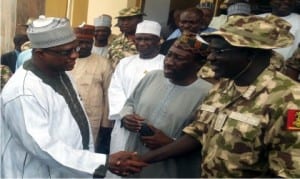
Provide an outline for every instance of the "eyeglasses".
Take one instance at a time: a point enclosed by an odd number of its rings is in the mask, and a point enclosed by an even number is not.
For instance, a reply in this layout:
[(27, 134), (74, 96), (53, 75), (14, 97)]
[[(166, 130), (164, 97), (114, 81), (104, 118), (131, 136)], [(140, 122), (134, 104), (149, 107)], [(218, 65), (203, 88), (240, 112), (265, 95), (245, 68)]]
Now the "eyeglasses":
[(49, 48), (43, 50), (46, 51), (51, 52), (60, 56), (67, 56), (65, 57), (69, 56), (74, 52), (78, 53), (80, 51), (80, 47), (78, 45), (77, 47), (67, 50), (57, 50), (47, 49)]
[(211, 53), (215, 53), (216, 55), (220, 55), (224, 53), (225, 52), (231, 51), (236, 49), (229, 48), (219, 49), (214, 48), (210, 48), (209, 50)]

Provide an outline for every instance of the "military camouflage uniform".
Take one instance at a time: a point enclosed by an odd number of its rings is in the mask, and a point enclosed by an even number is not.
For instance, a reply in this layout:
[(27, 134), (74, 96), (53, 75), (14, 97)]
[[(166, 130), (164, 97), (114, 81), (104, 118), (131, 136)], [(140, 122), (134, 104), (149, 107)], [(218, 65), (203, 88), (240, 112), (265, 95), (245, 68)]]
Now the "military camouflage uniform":
[(12, 73), (9, 68), (9, 67), (4, 65), (0, 65), (1, 75), (1, 82), (0, 80), (1, 86), (1, 90), (2, 90), (4, 86), (12, 75)]
[[(286, 129), (287, 113), (289, 109), (300, 109), (300, 88), (299, 84), (279, 72), (274, 67), (272, 63), (260, 74), (259, 74), (254, 82), (248, 86), (240, 87), (236, 86), (232, 80), (228, 79), (223, 79), (213, 87), (206, 99), (198, 109), (195, 121), (184, 129), (185, 133), (193, 137), (202, 144), (202, 177), (272, 177), (276, 176), (285, 177), (300, 177), (300, 132), (291, 132)], [(254, 16), (240, 17), (236, 16), (229, 19), (220, 29), (207, 35), (217, 35), (222, 37), (231, 45), (237, 47), (246, 47), (256, 49), (270, 49), (285, 47), (293, 42), (293, 37), (289, 32), (290, 24), (280, 18), (271, 16), (264, 18)]]
[(185, 133), (192, 136), (198, 140), (203, 146), (202, 155), (202, 177), (272, 177), (273, 175), (284, 177), (300, 177), (300, 132), (293, 132), (285, 130), (286, 115), (288, 109), (300, 109), (300, 86), (295, 82), (275, 70), (266, 69), (257, 79), (253, 84), (242, 90), (238, 91), (232, 81), (223, 80), (214, 87), (205, 101), (200, 107), (197, 113), (197, 120), (183, 130)]
[(286, 61), (286, 65), (287, 67), (292, 69), (298, 72), (298, 81), (300, 81), (300, 45), (297, 50), (294, 52), (293, 56)]
[[(116, 38), (111, 44), (108, 50), (108, 59), (112, 61), (111, 62), (114, 69), (116, 66), (122, 58), (137, 54), (138, 52), (135, 46), (135, 43), (132, 41), (126, 38), (124, 34), (121, 34), (116, 37)], [(135, 7), (131, 7), (129, 8), (125, 8), (119, 11), (119, 16), (115, 17), (117, 18), (121, 18), (135, 16), (141, 16), (145, 15), (141, 10), (140, 8)]]
[(108, 57), (112, 64), (113, 68), (117, 67), (116, 66), (122, 58), (130, 56), (138, 53), (134, 42), (126, 38), (124, 34), (120, 34), (112, 43), (110, 47), (109, 48), (108, 55), (109, 55)]

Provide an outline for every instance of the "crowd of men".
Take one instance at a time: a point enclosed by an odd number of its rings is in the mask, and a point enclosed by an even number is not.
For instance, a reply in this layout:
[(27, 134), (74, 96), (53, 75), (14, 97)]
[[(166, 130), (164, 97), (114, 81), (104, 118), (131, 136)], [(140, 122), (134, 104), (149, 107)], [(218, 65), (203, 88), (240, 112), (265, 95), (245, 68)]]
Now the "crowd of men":
[(120, 10), (117, 19), (121, 34), (116, 36), (111, 34), (112, 16), (105, 14), (95, 17), (93, 25), (85, 24), (72, 28), (67, 18), (47, 17), (42, 15), (28, 24), (26, 33), (15, 37), (15, 50), (1, 56), (1, 147), (0, 176), (4, 178), (77, 178), (81, 177), (112, 178), (126, 177), (143, 178), (164, 178), (237, 177), (241, 178), (260, 177), (300, 177), (300, 84), (300, 15), (292, 12), (296, 0), (271, 0), (272, 13), (257, 15), (251, 14), (250, 3), (246, 0), (228, 0), (227, 15), (213, 17), (214, 4), (206, 1), (197, 6), (181, 10), (176, 17), (176, 26), (163, 38), (163, 27), (155, 20), (143, 20), (145, 15), (140, 8), (133, 7)]

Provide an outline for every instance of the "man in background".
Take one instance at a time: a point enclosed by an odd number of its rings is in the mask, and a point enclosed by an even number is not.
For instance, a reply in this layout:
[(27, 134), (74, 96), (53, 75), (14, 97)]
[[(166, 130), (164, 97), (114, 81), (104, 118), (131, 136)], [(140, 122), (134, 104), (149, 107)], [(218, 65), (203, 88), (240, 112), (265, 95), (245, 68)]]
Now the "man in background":
[(110, 133), (112, 129), (112, 122), (108, 120), (108, 88), (112, 72), (111, 66), (108, 60), (102, 56), (95, 53), (91, 52), (93, 46), (94, 38), (95, 27), (90, 25), (85, 24), (85, 25), (74, 28), (74, 31), (78, 41), (80, 49), (79, 54), (79, 58), (77, 58), (74, 68), (71, 72), (71, 74), (74, 79), (80, 96), (83, 102), (91, 127), (93, 136), (93, 140), (95, 144), (95, 152), (100, 153), (108, 154), (109, 152)]
[(120, 28), (121, 34), (117, 36), (115, 40), (114, 40), (109, 48), (108, 57), (112, 64), (112, 65), (114, 69), (119, 62), (119, 61), (125, 57), (127, 57), (138, 53), (138, 52), (135, 46), (134, 40), (136, 28), (138, 23), (142, 22), (144, 14), (141, 10), (140, 8), (134, 7), (132, 8), (125, 8), (119, 11), (119, 16), (115, 17), (118, 19), (117, 26)]
[(95, 36), (94, 34), (95, 41), (94, 45), (92, 49), (92, 52), (102, 56), (106, 58), (108, 54), (109, 42), (109, 38), (111, 35), (111, 20), (112, 20), (111, 16), (104, 14), (100, 16), (95, 18), (94, 20), (95, 32)]
[(209, 27), (209, 25), (214, 15), (214, 3), (210, 0), (202, 0), (196, 7), (200, 9), (201, 10), (203, 14), (203, 18), (201, 30), (200, 29), (201, 33), (206, 33), (211, 32), (215, 30), (214, 28)]
[(299, 43), (298, 49), (294, 52), (293, 56), (286, 61), (286, 65), (285, 74), (293, 79), (298, 82), (300, 82), (300, 45)]
[(292, 45), (288, 47), (276, 49), (274, 50), (283, 56), (284, 60), (286, 60), (291, 57), (298, 47), (298, 45), (300, 42), (300, 15), (296, 13), (293, 13), (294, 8), (296, 5), (296, 0), (270, 0), (270, 4), (272, 9), (272, 12), (259, 15), (259, 16), (264, 17), (268, 15), (272, 14), (281, 18), (285, 20), (291, 24), (291, 27), (290, 32), (294, 35), (295, 39)]
[[(184, 10), (180, 13), (179, 20), (179, 28), (181, 32), (186, 31), (194, 33), (200, 33), (200, 31), (202, 27), (203, 18), (203, 14), (201, 10), (195, 7), (193, 8), (189, 8)], [(160, 54), (166, 55), (167, 54), (169, 49), (172, 45), (177, 39), (179, 37), (168, 40), (167, 40), (163, 43), (162, 44), (160, 50)]]
[(13, 40), (15, 47), (14, 51), (9, 52), (2, 55), (1, 58), (1, 64), (5, 65), (9, 67), (12, 73), (14, 73), (16, 68), (16, 63), (18, 56), (21, 51), (21, 45), (28, 41), (28, 38), (26, 34), (16, 34)]

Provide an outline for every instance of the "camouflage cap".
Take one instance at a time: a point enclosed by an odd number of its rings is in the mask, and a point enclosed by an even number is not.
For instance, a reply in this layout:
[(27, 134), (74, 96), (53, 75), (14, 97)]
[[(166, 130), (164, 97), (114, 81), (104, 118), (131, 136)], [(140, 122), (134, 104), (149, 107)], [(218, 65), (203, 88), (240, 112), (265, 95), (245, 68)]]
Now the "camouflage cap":
[[(245, 47), (265, 49), (271, 49), (287, 47), (293, 43), (294, 37), (288, 30), (290, 25), (284, 20), (279, 18), (275, 19), (275, 17), (271, 17), (272, 20), (269, 19), (269, 17), (264, 18), (256, 16), (233, 16), (222, 26), (221, 26), (220, 30), (210, 33), (201, 35), (206, 36), (214, 36), (216, 35), (221, 36), (229, 43), (233, 46), (241, 47)], [(281, 28), (278, 24), (281, 24), (282, 27), (284, 26), (285, 28)]]
[(118, 18), (125, 17), (136, 16), (140, 15), (142, 16), (146, 15), (146, 14), (142, 12), (140, 8), (136, 7), (132, 7), (130, 8), (125, 8), (119, 11), (119, 16), (115, 17)]

